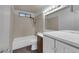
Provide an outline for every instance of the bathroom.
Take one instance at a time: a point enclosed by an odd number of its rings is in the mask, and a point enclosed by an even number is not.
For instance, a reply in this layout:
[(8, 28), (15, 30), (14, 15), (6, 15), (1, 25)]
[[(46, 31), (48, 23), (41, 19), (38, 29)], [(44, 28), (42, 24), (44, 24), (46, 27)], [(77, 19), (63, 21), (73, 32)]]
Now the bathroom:
[[(79, 51), (79, 45), (78, 47), (79, 39), (78, 41), (79, 35), (78, 36), (79, 32), (79, 14), (78, 16), (79, 12), (79, 6), (77, 5), (78, 6), (72, 5), (6, 5), (4, 6), (0, 6), (1, 10), (0, 8), (0, 15), (1, 19), (2, 19), (4, 20), (0, 20), (0, 31), (1, 35), (0, 33), (0, 38), (3, 38), (0, 41), (0, 52), (3, 53), (73, 53), (73, 51), (78, 53)], [(54, 40), (51, 40), (52, 39)]]

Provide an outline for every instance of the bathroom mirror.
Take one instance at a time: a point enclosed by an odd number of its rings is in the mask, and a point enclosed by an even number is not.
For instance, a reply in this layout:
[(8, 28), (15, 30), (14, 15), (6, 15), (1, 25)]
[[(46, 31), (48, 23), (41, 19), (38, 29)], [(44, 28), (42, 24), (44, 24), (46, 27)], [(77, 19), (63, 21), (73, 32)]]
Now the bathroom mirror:
[[(74, 6), (73, 4), (73, 13), (71, 10), (71, 6), (67, 6), (60, 10), (47, 15), (45, 15), (45, 30), (49, 30), (47, 31), (52, 30), (73, 30), (77, 31), (75, 30), (79, 31), (79, 15), (77, 11), (79, 11), (78, 8), (79, 10), (79, 6)], [(75, 10), (75, 11), (74, 12), (74, 10)]]
[(58, 30), (58, 17), (57, 16), (53, 17), (50, 17), (50, 15), (46, 15), (45, 18), (45, 30), (48, 31)]

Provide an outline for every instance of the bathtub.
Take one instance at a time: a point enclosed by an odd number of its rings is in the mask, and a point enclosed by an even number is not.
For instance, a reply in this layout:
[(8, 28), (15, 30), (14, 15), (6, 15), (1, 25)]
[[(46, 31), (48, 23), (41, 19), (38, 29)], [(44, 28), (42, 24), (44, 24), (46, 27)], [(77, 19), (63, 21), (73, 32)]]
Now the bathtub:
[(14, 39), (13, 44), (12, 50), (14, 50), (24, 47), (31, 45), (32, 45), (32, 48), (30, 49), (34, 50), (37, 49), (37, 37), (34, 35), (29, 35), (31, 36), (19, 37)]

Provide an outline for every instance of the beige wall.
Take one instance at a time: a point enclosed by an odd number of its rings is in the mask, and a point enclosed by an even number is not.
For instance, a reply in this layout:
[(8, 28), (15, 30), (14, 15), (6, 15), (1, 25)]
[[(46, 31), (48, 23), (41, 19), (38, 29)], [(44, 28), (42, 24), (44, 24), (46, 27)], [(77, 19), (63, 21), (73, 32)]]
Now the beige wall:
[(46, 17), (47, 18), (46, 21), (46, 26), (45, 24), (46, 29), (53, 30), (58, 30), (58, 17), (57, 16), (55, 17), (50, 18), (50, 19)]
[(35, 26), (36, 32), (43, 32), (43, 14), (41, 14), (39, 15), (36, 17), (35, 16), (36, 22), (36, 28)]
[(15, 14), (14, 29), (14, 37), (21, 37), (29, 35), (31, 35), (35, 34), (35, 30), (33, 20), (29, 18), (23, 17), (18, 16), (20, 15)]

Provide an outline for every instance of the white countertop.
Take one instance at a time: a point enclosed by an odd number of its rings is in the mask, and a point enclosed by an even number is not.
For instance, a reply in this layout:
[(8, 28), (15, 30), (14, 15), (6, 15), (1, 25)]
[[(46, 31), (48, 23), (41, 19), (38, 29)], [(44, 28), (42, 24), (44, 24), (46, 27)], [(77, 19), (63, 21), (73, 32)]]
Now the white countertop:
[(43, 37), (43, 33), (39, 32), (38, 31), (37, 35)]
[[(72, 31), (67, 32), (69, 31), (52, 31), (50, 32), (44, 32), (45, 37), (46, 36), (49, 36), (50, 38), (54, 38), (54, 39), (62, 41), (73, 45), (77, 47), (79, 47), (79, 34), (75, 32), (73, 33), (71, 33)], [(79, 32), (79, 31), (78, 30), (78, 32)]]

